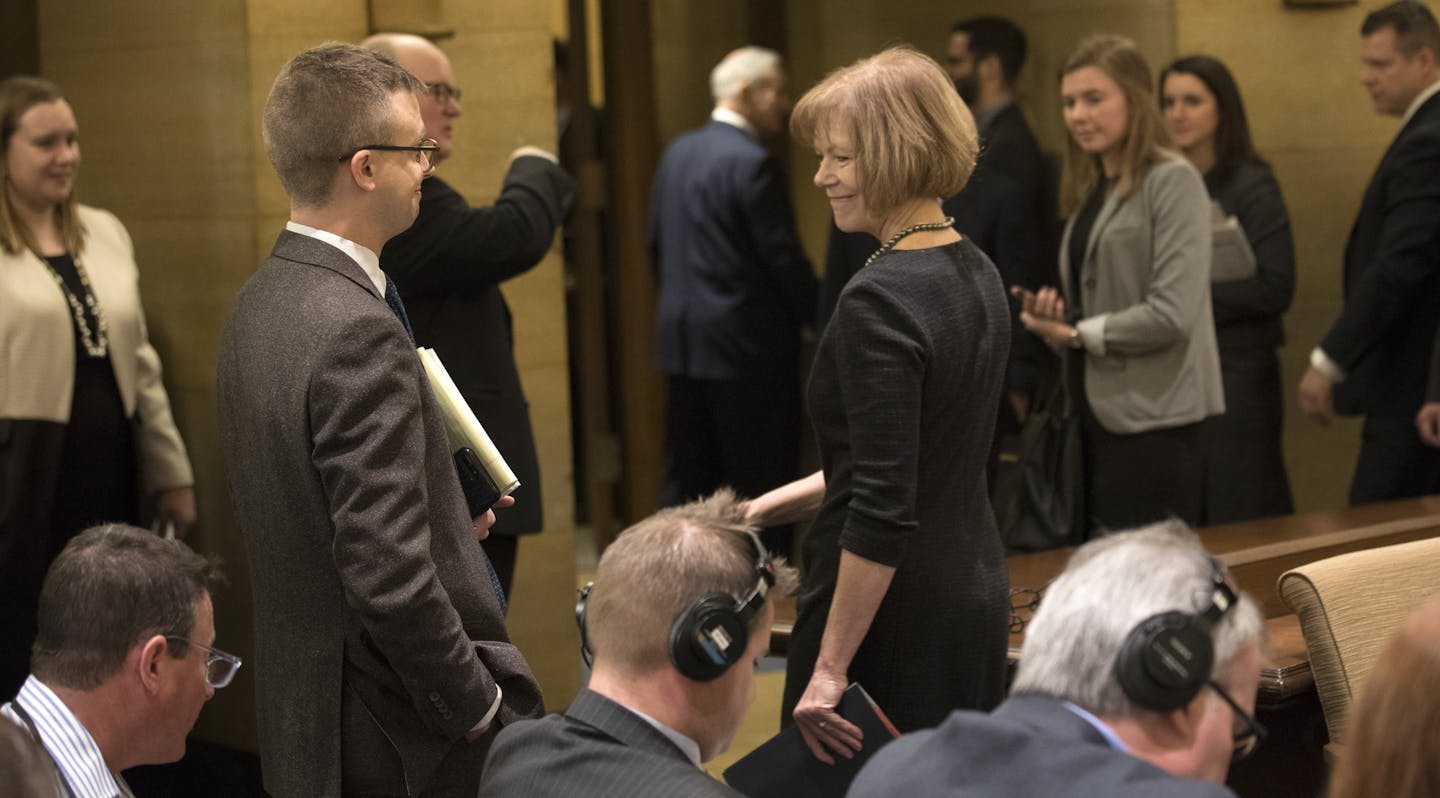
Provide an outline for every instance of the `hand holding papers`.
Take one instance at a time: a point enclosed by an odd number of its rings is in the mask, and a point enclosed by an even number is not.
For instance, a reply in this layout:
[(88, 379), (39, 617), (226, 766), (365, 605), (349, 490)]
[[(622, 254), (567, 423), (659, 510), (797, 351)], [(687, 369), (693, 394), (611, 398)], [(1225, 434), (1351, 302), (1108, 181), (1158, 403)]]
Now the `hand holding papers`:
[(481, 515), (502, 497), (507, 496), (519, 487), (519, 482), (466, 402), (433, 349), (421, 347), (417, 351), (440, 407), (460, 480), (472, 517)]

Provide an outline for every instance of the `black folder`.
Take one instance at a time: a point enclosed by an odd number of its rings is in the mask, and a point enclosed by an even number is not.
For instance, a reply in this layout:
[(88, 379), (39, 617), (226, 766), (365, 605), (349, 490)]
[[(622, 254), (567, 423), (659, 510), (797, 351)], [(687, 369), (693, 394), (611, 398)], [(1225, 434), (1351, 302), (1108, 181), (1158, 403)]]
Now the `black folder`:
[(845, 691), (836, 709), (839, 715), (862, 730), (862, 748), (849, 759), (834, 754), (835, 765), (827, 765), (813, 756), (795, 725), (786, 728), (724, 771), (723, 777), (731, 787), (751, 798), (826, 798), (843, 796), (859, 770), (878, 749), (898, 737), (899, 733), (865, 690), (857, 683), (852, 683)]

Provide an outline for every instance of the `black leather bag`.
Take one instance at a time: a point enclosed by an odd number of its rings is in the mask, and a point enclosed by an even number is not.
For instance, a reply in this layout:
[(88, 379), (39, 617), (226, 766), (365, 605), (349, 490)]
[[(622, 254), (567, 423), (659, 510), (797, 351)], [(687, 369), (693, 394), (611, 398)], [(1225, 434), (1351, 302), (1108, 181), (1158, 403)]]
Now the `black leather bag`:
[(1017, 435), (1007, 435), (1002, 441), (992, 500), (1002, 538), (1009, 552), (1033, 552), (1081, 544), (1083, 540), (1085, 518), (1080, 418), (1071, 405), (1062, 369), (1044, 400), (1034, 407)]

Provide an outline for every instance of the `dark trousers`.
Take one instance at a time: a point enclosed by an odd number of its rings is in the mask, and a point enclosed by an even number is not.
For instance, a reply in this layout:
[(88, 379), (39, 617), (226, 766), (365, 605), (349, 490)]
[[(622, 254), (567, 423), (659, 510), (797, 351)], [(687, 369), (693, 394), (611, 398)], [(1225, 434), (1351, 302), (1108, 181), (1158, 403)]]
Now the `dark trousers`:
[(1401, 414), (1372, 414), (1365, 417), (1360, 451), (1350, 493), (1350, 504), (1357, 505), (1440, 493), (1440, 450), (1426, 445), (1419, 439), (1414, 423), (1414, 411)]
[[(779, 379), (750, 381), (702, 380), (672, 375), (668, 381), (664, 467), (659, 499), (660, 507), (674, 506), (709, 495), (721, 486), (731, 486), (741, 497), (754, 497), (796, 478), (800, 416), (798, 380), (791, 374)], [(765, 529), (761, 538), (770, 551), (790, 556), (794, 528), (788, 526)]]
[(490, 559), (503, 590), (507, 603), (511, 600), (513, 580), (516, 565), (519, 536), (490, 534), (484, 541), (482, 545), (485, 552)]
[(1085, 469), (1086, 504), (1090, 520), (1089, 537), (1176, 517), (1195, 527), (1201, 522), (1204, 490), (1199, 423), (1131, 434), (1114, 434), (1103, 429), (1087, 404), (1083, 409), (1082, 435)]
[(460, 739), (454, 742), (432, 774), (428, 776), (422, 790), (410, 783), (399, 753), (361, 701), (349, 687), (342, 688), (342, 703), (340, 738), (342, 791), (348, 798), (404, 798), (409, 795), (424, 798), (473, 798), (477, 793), (484, 761), (495, 735), (493, 728), (473, 743)]

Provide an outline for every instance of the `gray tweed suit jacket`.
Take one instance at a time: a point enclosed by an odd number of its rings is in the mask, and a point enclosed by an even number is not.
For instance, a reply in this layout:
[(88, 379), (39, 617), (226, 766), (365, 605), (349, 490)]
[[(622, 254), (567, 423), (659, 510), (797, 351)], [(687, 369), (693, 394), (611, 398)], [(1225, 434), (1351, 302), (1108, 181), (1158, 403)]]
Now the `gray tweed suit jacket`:
[(234, 502), (253, 574), (259, 744), (266, 789), (277, 798), (340, 795), (342, 750), (356, 755), (355, 723), (341, 724), (343, 702), (347, 717), (369, 718), (366, 752), (378, 741), (394, 750), (403, 772), (394, 775), (415, 795), (439, 777), (438, 767), (478, 766), (490, 739), (464, 749), (463, 736), (486, 714), (500, 687), (504, 700), (493, 727), (544, 713), (539, 689), (523, 656), (511, 645), (454, 470), (439, 410), (408, 335), (359, 265), (333, 246), (305, 236), (282, 231), (272, 253), (237, 295), (221, 344), (218, 377), (220, 435)]
[(730, 798), (741, 795), (696, 767), (677, 746), (641, 717), (603, 695), (584, 689), (564, 715), (552, 715), (537, 721), (524, 721), (505, 729), (497, 738), (488, 757), (479, 794), (484, 797), (552, 798), (671, 798), (675, 796)]

